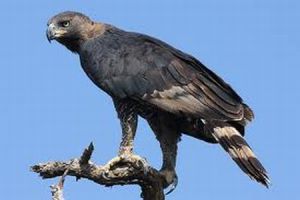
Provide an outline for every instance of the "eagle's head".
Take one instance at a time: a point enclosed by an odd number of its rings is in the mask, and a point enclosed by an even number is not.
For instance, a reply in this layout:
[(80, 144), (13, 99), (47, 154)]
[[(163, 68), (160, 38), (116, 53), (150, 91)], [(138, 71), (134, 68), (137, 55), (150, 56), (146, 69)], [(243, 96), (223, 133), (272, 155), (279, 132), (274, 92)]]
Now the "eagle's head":
[(78, 12), (67, 11), (58, 14), (54, 16), (48, 21), (47, 25), (47, 29), (46, 33), (48, 41), (50, 42), (53, 40), (55, 40), (67, 47), (67, 48), (73, 52), (78, 52), (82, 43), (100, 33), (104, 31), (103, 24), (93, 22), (90, 18)]

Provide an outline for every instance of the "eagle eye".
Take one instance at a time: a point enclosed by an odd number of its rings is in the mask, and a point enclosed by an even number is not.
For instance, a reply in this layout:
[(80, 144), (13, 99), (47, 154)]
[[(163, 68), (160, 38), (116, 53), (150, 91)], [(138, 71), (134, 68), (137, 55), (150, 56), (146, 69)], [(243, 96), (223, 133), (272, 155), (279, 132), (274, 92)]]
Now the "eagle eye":
[(70, 21), (64, 21), (60, 24), (64, 27), (65, 27), (65, 28), (70, 26)]

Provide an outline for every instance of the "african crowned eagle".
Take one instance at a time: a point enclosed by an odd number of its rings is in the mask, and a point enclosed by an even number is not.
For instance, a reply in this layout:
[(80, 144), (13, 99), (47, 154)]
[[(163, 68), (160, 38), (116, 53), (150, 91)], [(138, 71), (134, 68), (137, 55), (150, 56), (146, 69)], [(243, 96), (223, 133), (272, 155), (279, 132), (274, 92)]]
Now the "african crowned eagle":
[(89, 17), (77, 12), (68, 11), (57, 14), (48, 21), (47, 35), (48, 41), (55, 40), (63, 45), (71, 51), (79, 55), (82, 68), (94, 84), (111, 96), (121, 124), (122, 132), (122, 139), (119, 150), (119, 156), (133, 156), (133, 142), (135, 135), (139, 116), (146, 120), (155, 134), (162, 150), (163, 162), (160, 171), (165, 181), (164, 187), (177, 184), (177, 178), (175, 169), (176, 163), (177, 145), (182, 133), (210, 143), (219, 143), (245, 173), (251, 178), (267, 186), (269, 182), (268, 174), (243, 137), (246, 124), (252, 120), (254, 115), (251, 109), (233, 89), (217, 75), (206, 67), (197, 59), (155, 38), (139, 33), (125, 31), (108, 24), (92, 21)]

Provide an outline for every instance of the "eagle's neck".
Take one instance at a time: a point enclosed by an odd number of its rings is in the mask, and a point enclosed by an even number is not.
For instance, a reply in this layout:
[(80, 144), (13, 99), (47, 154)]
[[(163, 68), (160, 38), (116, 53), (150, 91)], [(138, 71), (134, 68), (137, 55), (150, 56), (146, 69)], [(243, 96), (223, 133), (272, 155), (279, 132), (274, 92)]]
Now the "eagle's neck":
[(63, 40), (58, 40), (58, 41), (71, 51), (74, 53), (79, 53), (80, 50), (82, 45), (87, 41), (93, 38), (97, 37), (101, 35), (105, 32), (106, 28), (106, 25), (101, 23), (93, 23), (91, 24), (85, 24), (83, 28), (82, 26), (82, 32), (76, 34), (76, 36), (68, 38), (64, 38)]
[(58, 40), (58, 42), (59, 42), (63, 45), (68, 49), (74, 53), (78, 53), (82, 44), (84, 41), (79, 38), (71, 38), (69, 39), (65, 39), (61, 41)]

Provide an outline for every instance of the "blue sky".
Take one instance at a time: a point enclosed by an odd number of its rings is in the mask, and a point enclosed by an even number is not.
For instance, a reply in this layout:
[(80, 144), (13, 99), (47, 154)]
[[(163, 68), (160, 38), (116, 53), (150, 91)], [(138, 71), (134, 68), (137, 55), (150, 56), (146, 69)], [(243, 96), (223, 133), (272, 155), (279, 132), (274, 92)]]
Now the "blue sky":
[[(1, 32), (0, 43), (1, 64), (0, 69), (0, 129), (1, 137), (0, 144), (1, 168), (0, 192), (7, 200), (18, 199), (50, 199), (49, 186), (58, 180), (42, 180), (35, 174), (29, 171), (29, 165), (50, 160), (64, 160), (78, 156), (90, 141), (94, 141), (96, 149), (92, 159), (98, 163), (104, 163), (116, 155), (120, 139), (120, 130), (118, 121), (110, 98), (94, 86), (81, 69), (78, 57), (56, 43), (50, 45), (45, 38), (46, 21), (60, 11), (73, 10), (82, 12), (97, 20), (113, 24), (123, 29), (141, 32), (157, 37), (186, 52), (192, 54), (220, 75), (236, 89), (256, 113), (256, 120), (248, 127), (246, 138), (269, 172), (273, 183), (269, 191), (245, 176), (218, 145), (212, 145), (184, 136), (179, 145), (179, 150), (177, 171), (179, 178), (178, 188), (166, 198), (171, 200), (204, 199), (214, 200), (219, 199), (286, 199), (294, 197), (299, 193), (300, 163), (299, 157), (300, 147), (299, 121), (300, 83), (299, 78), (300, 36), (300, 2), (295, 0), (265, 0), (225, 1), (221, 0), (197, 1), (156, 0), (148, 1), (143, 0), (67, 1), (10, 1), (0, 1)], [(88, 181), (75, 182), (75, 178), (69, 177), (66, 182), (65, 193), (66, 199), (139, 199), (139, 188), (134, 186), (105, 188)], [(152, 165), (159, 167), (161, 157), (158, 144), (145, 121), (140, 120), (135, 147), (137, 153), (146, 157)]]

